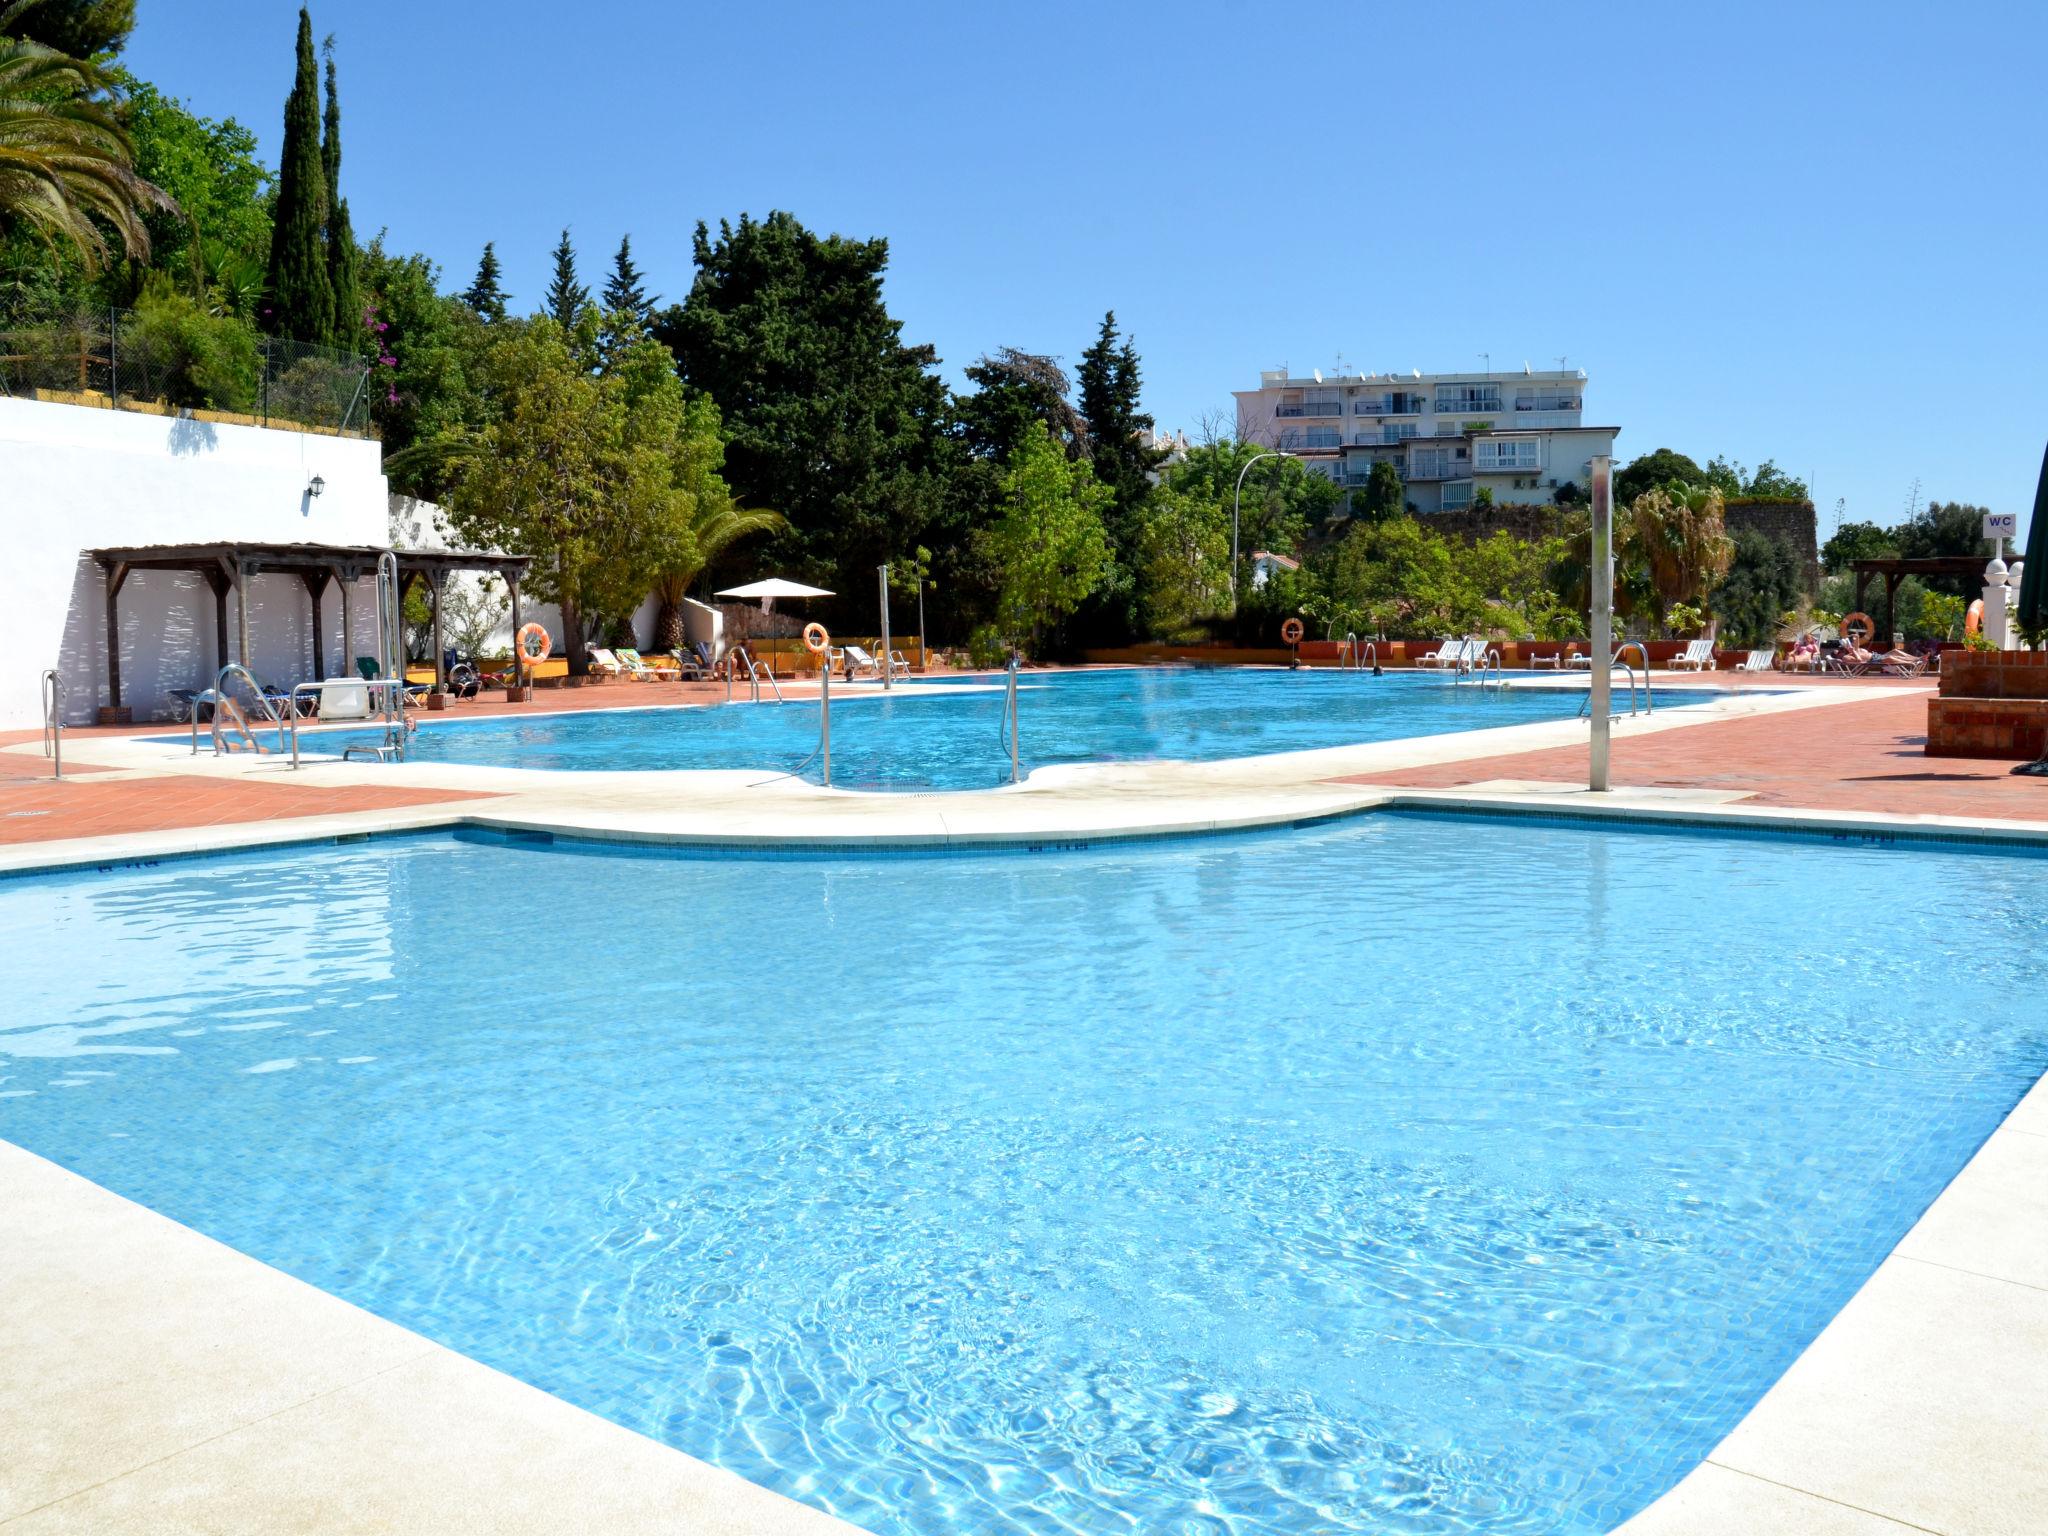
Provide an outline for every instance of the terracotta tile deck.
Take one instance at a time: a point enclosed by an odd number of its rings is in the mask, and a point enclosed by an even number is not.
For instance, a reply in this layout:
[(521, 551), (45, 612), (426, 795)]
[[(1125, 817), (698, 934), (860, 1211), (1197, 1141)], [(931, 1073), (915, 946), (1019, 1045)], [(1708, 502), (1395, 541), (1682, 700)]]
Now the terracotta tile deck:
[(169, 776), (121, 779), (109, 782), (71, 781), (68, 768), (65, 782), (0, 782), (0, 845), (370, 811), (490, 797), (467, 792), (376, 786), (326, 788)]
[[(1747, 803), (1830, 810), (2048, 820), (2048, 779), (2010, 777), (2011, 762), (1925, 757), (1928, 696), (1918, 691), (1869, 701), (1757, 718), (1707, 723), (1636, 739), (1616, 738), (1612, 753), (1612, 780), (1616, 787), (1680, 787), (1743, 792), (1751, 797)], [(1444, 789), (1494, 780), (1556, 780), (1583, 788), (1588, 767), (1585, 747), (1538, 751), (1347, 778), (1341, 781)]]

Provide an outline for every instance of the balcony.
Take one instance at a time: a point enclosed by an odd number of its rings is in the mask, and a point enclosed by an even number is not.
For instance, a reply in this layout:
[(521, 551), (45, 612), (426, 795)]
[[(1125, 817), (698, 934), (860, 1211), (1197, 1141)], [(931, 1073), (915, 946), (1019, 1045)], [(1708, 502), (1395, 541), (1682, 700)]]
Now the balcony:
[(1275, 406), (1276, 418), (1322, 418), (1341, 417), (1344, 413), (1341, 401), (1326, 401), (1295, 404), (1280, 403)]
[(1490, 395), (1483, 394), (1466, 397), (1439, 395), (1436, 400), (1434, 408), (1437, 415), (1470, 416), (1497, 414), (1502, 410), (1500, 395), (1495, 392)]
[(1580, 425), (1580, 413), (1576, 410), (1525, 411), (1518, 406), (1512, 420), (1504, 430), (1521, 430), (1576, 427)]
[(1572, 395), (1539, 395), (1518, 397), (1514, 408), (1517, 413), (1564, 411), (1578, 411), (1582, 409), (1582, 398)]
[(1468, 476), (1473, 472), (1469, 459), (1451, 456), (1448, 452), (1434, 453), (1419, 453), (1411, 456), (1405, 478), (1412, 481), (1428, 481), (1449, 480)]
[(1361, 398), (1354, 401), (1354, 414), (1374, 416), (1392, 414), (1392, 402), (1385, 398)]

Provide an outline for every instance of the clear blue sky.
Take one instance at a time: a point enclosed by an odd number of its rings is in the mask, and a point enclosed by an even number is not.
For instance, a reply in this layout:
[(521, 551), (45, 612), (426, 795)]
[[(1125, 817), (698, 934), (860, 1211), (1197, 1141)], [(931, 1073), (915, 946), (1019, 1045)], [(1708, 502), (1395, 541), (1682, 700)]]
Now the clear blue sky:
[[(814, 227), (890, 239), (889, 301), (910, 339), (934, 343), (951, 379), (980, 353), (1004, 344), (1075, 358), (1111, 306), (1142, 350), (1148, 406), (1166, 427), (1193, 426), (1269, 366), (1423, 369), (1585, 366), (1590, 420), (1621, 425), (1623, 458), (1657, 446), (1779, 464), (1812, 480), (1825, 534), (1839, 496), (1851, 518), (1896, 521), (1911, 491), (2027, 513), (2048, 429), (2048, 217), (2040, 68), (2048, 52), (2048, 6), (2018, 3), (1414, 4), (869, 4), (320, 0), (313, 24), (337, 35), (345, 122), (344, 184), (359, 232), (431, 254), (462, 287), (486, 238), (495, 241), (516, 303), (536, 302), (558, 229), (571, 225), (590, 277), (628, 230), (654, 290), (676, 299), (688, 289), (693, 224), (782, 206)], [(241, 118), (275, 158), (297, 6), (285, 0), (143, 0), (128, 62), (203, 113)]]

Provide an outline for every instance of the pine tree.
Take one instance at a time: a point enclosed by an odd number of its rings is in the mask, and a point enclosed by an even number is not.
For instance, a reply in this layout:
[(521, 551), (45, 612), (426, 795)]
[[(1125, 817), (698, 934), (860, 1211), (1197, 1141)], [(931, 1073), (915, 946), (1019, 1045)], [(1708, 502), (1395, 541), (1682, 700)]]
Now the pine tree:
[(353, 235), (348, 206), (339, 191), (341, 157), (340, 120), (332, 35), (325, 42), (326, 103), (322, 157), (329, 212), (326, 249), (332, 316), (331, 341), (335, 346), (355, 350), (362, 340), (362, 315), (359, 285), (359, 255)]
[(565, 227), (554, 253), (554, 275), (546, 293), (546, 309), (566, 333), (572, 331), (577, 318), (590, 301), (590, 290), (577, 281), (574, 250), (571, 243), (569, 230)]
[(494, 243), (488, 241), (483, 249), (476, 276), (471, 286), (461, 297), (485, 323), (501, 322), (507, 318), (507, 296), (500, 286), (500, 265), (494, 251)]
[(644, 291), (643, 276), (633, 263), (630, 250), (630, 235), (624, 236), (615, 258), (613, 271), (606, 283), (603, 295), (603, 307), (608, 313), (632, 316), (643, 329), (651, 326), (654, 307), (657, 300), (649, 298)]
[(327, 182), (321, 143), (321, 106), (310, 16), (302, 6), (299, 17), (295, 82), (287, 101), (267, 283), (269, 293), (268, 328), (276, 335), (304, 342), (325, 342), (333, 332), (333, 300), (324, 238), (327, 226)]

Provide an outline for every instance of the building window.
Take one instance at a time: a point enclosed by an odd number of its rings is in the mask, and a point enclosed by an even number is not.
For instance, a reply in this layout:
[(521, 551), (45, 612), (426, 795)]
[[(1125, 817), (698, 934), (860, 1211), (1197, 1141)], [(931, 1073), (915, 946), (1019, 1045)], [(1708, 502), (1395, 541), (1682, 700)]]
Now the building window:
[(1340, 428), (1324, 426), (1308, 427), (1305, 432), (1305, 445), (1310, 448), (1335, 448), (1342, 444), (1342, 434)]
[(1526, 473), (1540, 468), (1540, 444), (1536, 438), (1485, 439), (1476, 444), (1475, 469), (1481, 473)]

